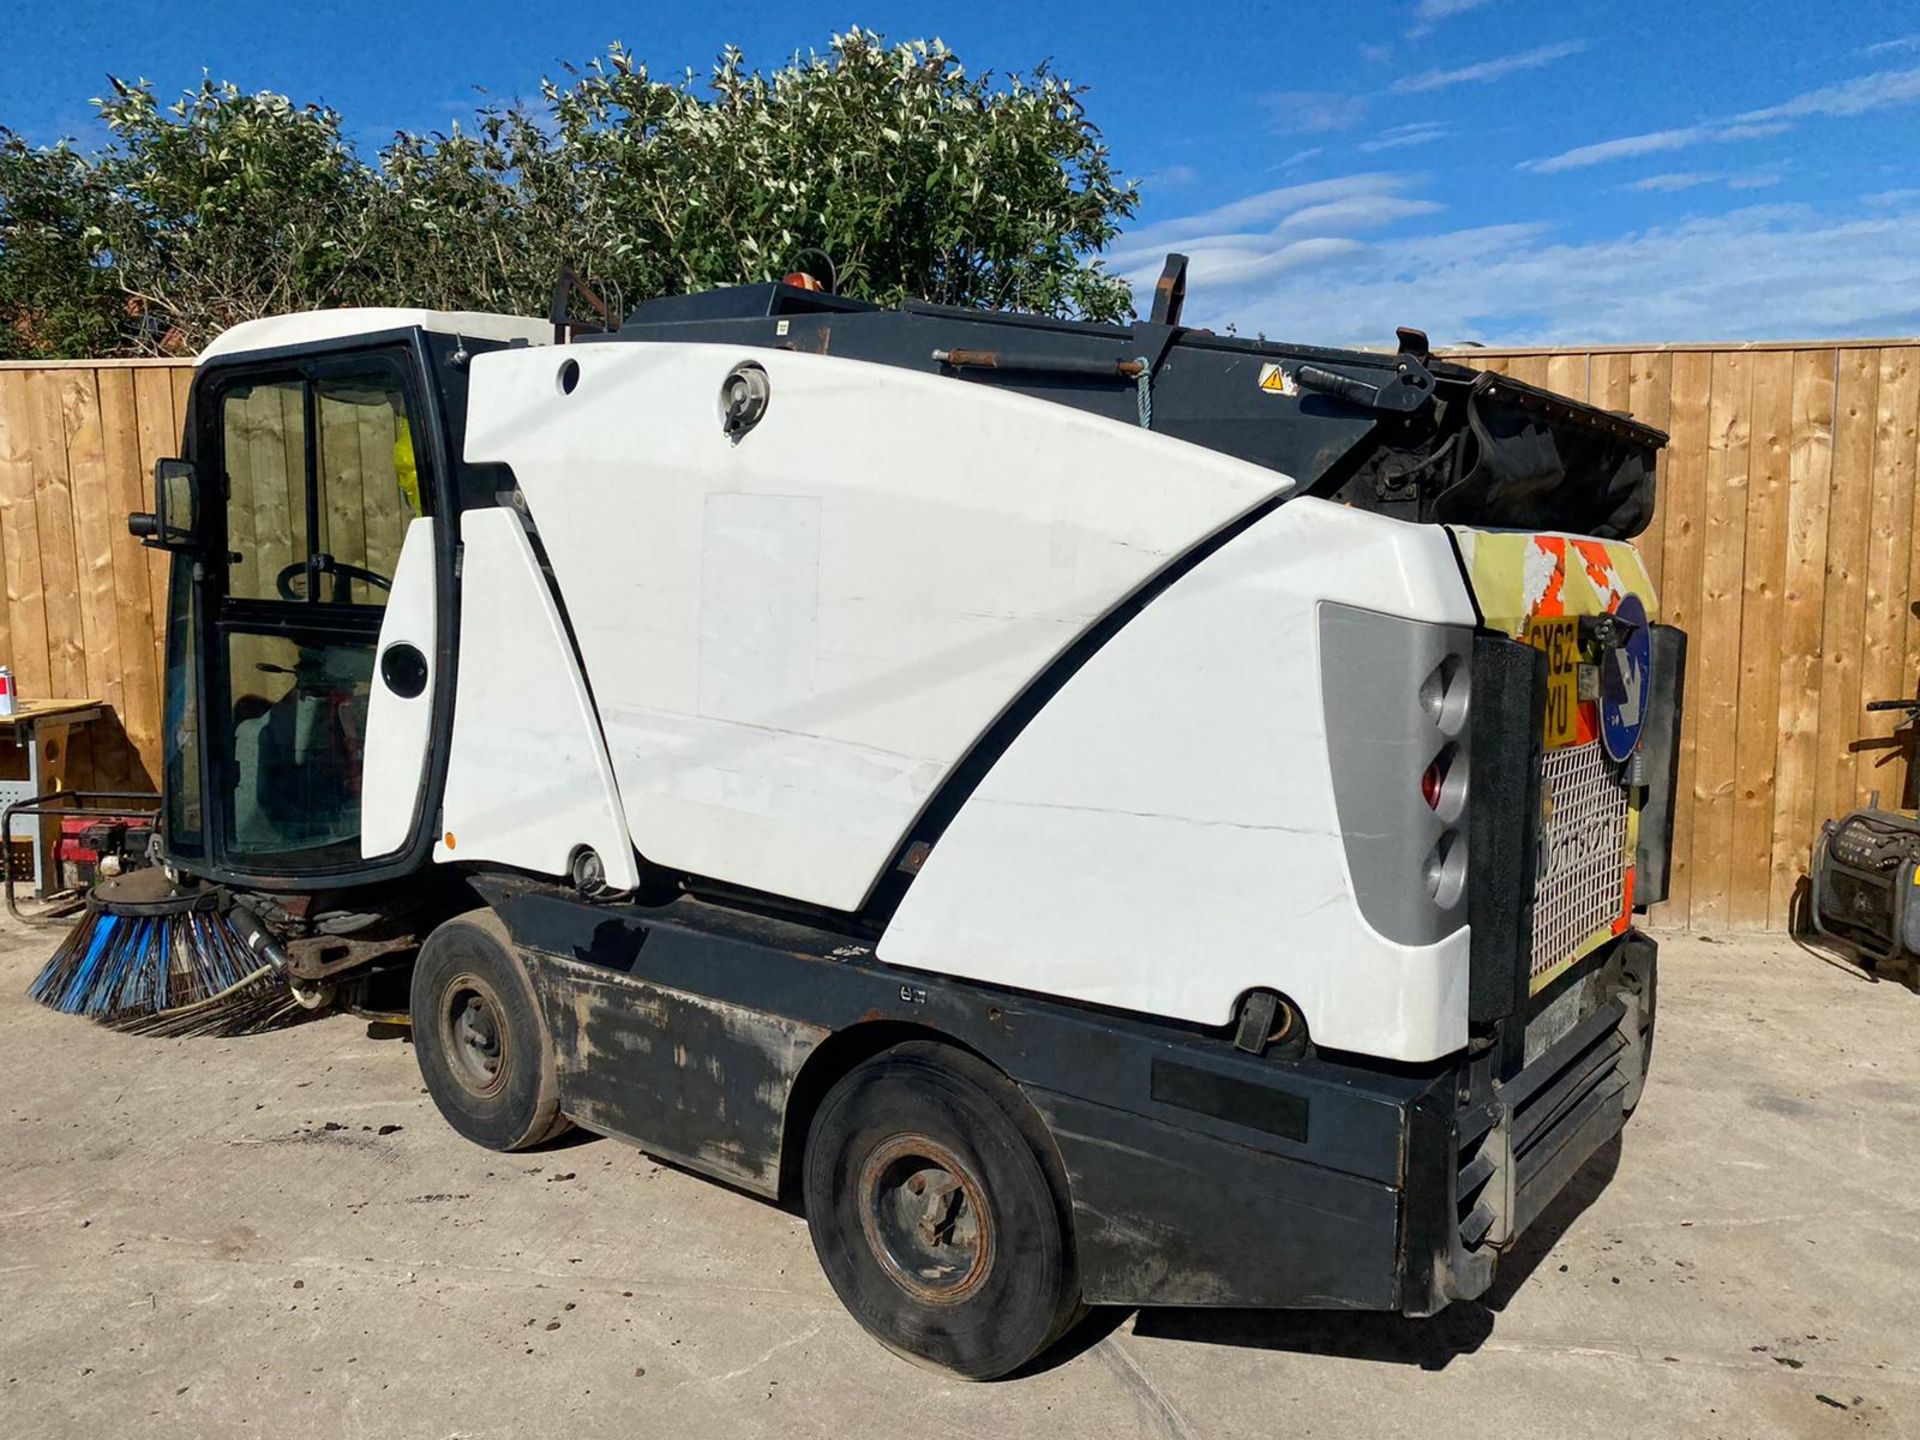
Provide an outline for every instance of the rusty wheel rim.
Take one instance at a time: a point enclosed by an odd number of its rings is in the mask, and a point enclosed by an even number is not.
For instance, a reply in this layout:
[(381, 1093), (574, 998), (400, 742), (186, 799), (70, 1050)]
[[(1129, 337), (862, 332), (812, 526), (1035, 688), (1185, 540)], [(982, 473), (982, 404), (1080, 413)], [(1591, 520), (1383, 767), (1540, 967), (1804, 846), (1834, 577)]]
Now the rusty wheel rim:
[(861, 1169), (858, 1185), (863, 1231), (876, 1260), (894, 1282), (916, 1298), (932, 1304), (954, 1305), (976, 1292), (993, 1269), (995, 1236), (981, 1181), (951, 1149), (924, 1135), (902, 1134), (885, 1141), (869, 1154)]
[(496, 991), (483, 977), (463, 973), (447, 988), (440, 1018), (440, 1042), (456, 1080), (475, 1097), (486, 1098), (498, 1093), (507, 1083), (511, 1068), (512, 1054), (503, 1009)]

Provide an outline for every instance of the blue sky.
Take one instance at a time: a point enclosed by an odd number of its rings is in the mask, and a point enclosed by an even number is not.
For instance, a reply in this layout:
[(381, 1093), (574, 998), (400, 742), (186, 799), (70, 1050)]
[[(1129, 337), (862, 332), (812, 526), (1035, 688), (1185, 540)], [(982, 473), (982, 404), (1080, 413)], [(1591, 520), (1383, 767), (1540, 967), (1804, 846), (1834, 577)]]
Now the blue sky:
[(897, 39), (938, 34), (974, 69), (1024, 68), (1043, 57), (1082, 84), (1121, 170), (1142, 182), (1143, 205), (1110, 260), (1145, 285), (1168, 248), (1193, 256), (1188, 321), (1315, 342), (1388, 341), (1396, 324), (1422, 325), (1438, 340), (1613, 342), (1905, 334), (1920, 332), (1920, 6), (1898, 0), (1812, 5), (1767, 0), (1352, 0), (1348, 3), (1165, 5), (1016, 3), (735, 6), (672, 4), (383, 3), (139, 5), (71, 1), (15, 7), (0, 60), (0, 121), (37, 141), (99, 138), (87, 103), (109, 73), (150, 78), (165, 93), (197, 83), (200, 72), (335, 105), (370, 154), (394, 127), (443, 128), (481, 97), (535, 93), (539, 78), (621, 40), (659, 71), (706, 67), (728, 41), (769, 66), (857, 22)]

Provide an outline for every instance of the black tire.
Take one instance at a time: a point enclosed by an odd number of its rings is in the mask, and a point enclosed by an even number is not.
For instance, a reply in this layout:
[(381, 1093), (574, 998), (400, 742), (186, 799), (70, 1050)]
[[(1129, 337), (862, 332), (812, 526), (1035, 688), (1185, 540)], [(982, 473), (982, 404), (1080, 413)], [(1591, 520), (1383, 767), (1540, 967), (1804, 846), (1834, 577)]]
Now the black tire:
[(526, 969), (500, 920), (490, 911), (479, 911), (441, 923), (423, 944), (412, 975), (411, 1010), (415, 1052), (428, 1092), (449, 1124), (463, 1136), (491, 1150), (522, 1150), (562, 1133), (570, 1124), (559, 1112), (559, 1091), (552, 1044)]
[(890, 1049), (852, 1070), (828, 1093), (812, 1121), (805, 1157), (803, 1198), (816, 1253), (839, 1298), (864, 1328), (897, 1353), (970, 1379), (991, 1379), (1011, 1373), (1047, 1348), (1081, 1312), (1063, 1196), (1049, 1177), (1039, 1125), (1016, 1088), (984, 1062), (951, 1047), (912, 1041)]

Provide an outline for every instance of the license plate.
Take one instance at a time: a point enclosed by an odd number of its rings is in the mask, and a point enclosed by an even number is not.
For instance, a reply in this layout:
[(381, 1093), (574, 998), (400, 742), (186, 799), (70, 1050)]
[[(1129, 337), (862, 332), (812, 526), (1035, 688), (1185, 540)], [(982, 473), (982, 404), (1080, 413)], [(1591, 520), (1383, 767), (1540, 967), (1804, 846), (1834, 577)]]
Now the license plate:
[(1528, 621), (1528, 642), (1548, 656), (1544, 736), (1545, 745), (1551, 749), (1574, 743), (1577, 738), (1579, 666), (1578, 617), (1534, 617)]

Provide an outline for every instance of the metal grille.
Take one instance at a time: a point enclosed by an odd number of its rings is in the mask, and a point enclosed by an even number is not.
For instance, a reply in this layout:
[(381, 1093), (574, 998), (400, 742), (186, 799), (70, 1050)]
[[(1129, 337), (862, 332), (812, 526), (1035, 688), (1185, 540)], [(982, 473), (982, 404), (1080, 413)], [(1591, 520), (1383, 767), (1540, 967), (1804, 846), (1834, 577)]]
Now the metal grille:
[(1863, 880), (1833, 868), (1824, 878), (1828, 901), (1823, 907), (1823, 917), (1841, 923), (1862, 924), (1884, 928), (1891, 923), (1893, 907), (1891, 889), (1886, 885)]
[(1566, 959), (1581, 942), (1612, 925), (1624, 906), (1625, 837), (1628, 795), (1619, 770), (1596, 742), (1549, 751), (1542, 763), (1543, 815), (1541, 850), (1536, 875), (1530, 975), (1536, 977)]

